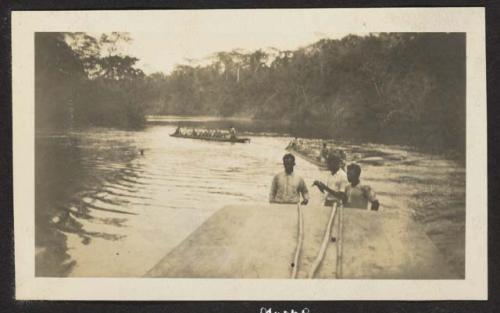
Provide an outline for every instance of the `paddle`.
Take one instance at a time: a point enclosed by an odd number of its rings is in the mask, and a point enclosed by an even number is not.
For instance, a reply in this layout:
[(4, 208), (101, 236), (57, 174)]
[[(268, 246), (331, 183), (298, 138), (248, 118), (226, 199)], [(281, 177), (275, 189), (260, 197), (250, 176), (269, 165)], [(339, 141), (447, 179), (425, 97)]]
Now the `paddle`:
[(313, 278), (323, 259), (325, 254), (328, 243), (330, 241), (332, 225), (337, 211), (337, 202), (334, 202), (333, 204), (331, 213), (327, 226), (319, 252), (316, 258), (308, 275), (308, 278)]
[(292, 267), (292, 271), (291, 278), (296, 278), (298, 269), (298, 265), (301, 249), (302, 251), (303, 237), (303, 220), (302, 209), (300, 203), (297, 203), (298, 221), (298, 237), (297, 246), (293, 262), (291, 265)]
[(341, 205), (339, 209), (338, 229), (338, 233), (337, 237), (338, 237), (337, 243), (337, 247), (336, 274), (336, 278), (341, 278), (342, 276), (342, 245), (343, 237), (342, 233), (343, 229), (343, 206)]

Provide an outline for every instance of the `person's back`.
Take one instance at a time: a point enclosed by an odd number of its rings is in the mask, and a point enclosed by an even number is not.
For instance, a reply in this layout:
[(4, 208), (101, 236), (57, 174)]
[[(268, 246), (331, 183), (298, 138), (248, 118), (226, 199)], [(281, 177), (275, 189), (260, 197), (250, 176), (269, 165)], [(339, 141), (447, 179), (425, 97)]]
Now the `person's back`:
[(304, 180), (299, 176), (293, 173), (289, 174), (283, 172), (275, 175), (272, 185), (273, 185), (271, 194), (270, 198), (270, 202), (275, 203), (298, 203), (300, 200), (300, 192), (307, 189)]
[(283, 158), (283, 160), (285, 171), (275, 175), (272, 182), (269, 201), (271, 203), (294, 204), (300, 202), (300, 197), (302, 194), (303, 200), (302, 204), (307, 204), (309, 199), (308, 189), (307, 188), (304, 180), (293, 172), (293, 167), (295, 164), (295, 157), (291, 154), (286, 154)]

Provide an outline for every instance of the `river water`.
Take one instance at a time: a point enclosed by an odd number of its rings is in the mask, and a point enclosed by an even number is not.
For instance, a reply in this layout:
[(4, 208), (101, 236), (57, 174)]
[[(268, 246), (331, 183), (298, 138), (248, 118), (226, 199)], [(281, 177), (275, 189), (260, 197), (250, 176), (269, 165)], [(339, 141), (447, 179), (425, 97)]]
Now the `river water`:
[[(243, 121), (228, 120), (167, 118), (154, 120), (146, 129), (139, 131), (123, 131), (107, 129), (90, 129), (62, 133), (52, 132), (36, 133), (36, 272), (38, 276), (132, 277), (141, 276), (218, 209), (229, 204), (267, 202), (269, 189), (273, 175), (282, 171), (281, 158), (291, 137), (268, 134), (281, 130)], [(380, 193), (382, 207), (388, 210), (411, 211), (415, 217), (428, 225), (435, 225), (427, 229), (438, 246), (459, 271), (463, 266), (464, 247), (465, 199), (464, 189), (465, 173), (461, 166), (447, 160), (440, 160), (443, 171), (429, 170), (422, 160), (430, 158), (415, 153), (411, 155), (421, 162), (389, 167), (366, 168), (366, 178)], [(224, 127), (234, 123), (253, 133), (250, 144), (221, 143), (169, 137), (178, 123), (191, 126)], [(297, 159), (296, 173), (303, 176), (309, 186), (313, 180), (324, 178), (326, 173), (302, 159)], [(453, 184), (446, 183), (441, 192), (436, 188), (426, 194), (430, 180), (437, 179), (436, 186), (449, 181), (452, 174)], [(310, 189), (313, 203), (319, 203), (321, 197), (318, 191)], [(402, 186), (407, 189), (394, 192), (394, 186)], [(382, 146), (371, 146), (371, 150), (387, 148)], [(432, 199), (435, 203), (430, 210), (428, 204)], [(445, 208), (441, 213), (435, 213), (438, 207)], [(419, 196), (423, 201), (415, 201)], [(401, 149), (407, 156), (408, 151)]]

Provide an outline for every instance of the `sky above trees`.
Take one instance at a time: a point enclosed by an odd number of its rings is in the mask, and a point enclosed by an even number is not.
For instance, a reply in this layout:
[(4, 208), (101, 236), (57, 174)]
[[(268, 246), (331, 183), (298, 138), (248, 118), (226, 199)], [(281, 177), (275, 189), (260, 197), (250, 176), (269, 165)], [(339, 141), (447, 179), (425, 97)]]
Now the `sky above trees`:
[[(118, 48), (121, 53), (138, 58), (137, 67), (143, 70), (146, 75), (156, 72), (171, 73), (177, 65), (192, 65), (209, 63), (211, 58), (218, 52), (237, 50), (243, 52), (252, 52), (259, 49), (266, 50), (273, 48), (279, 50), (295, 50), (301, 47), (307, 46), (321, 39), (339, 39), (350, 34), (321, 29), (314, 23), (306, 24), (302, 23), (290, 24), (290, 20), (285, 23), (274, 23), (271, 28), (262, 28), (270, 23), (262, 21), (248, 28), (242, 27), (252, 21), (245, 20), (236, 27), (233, 20), (221, 23), (228, 27), (218, 26), (222, 30), (216, 30), (212, 27), (202, 27), (210, 21), (200, 20), (197, 26), (189, 29), (175, 28), (166, 31), (148, 32), (127, 32), (131, 40), (120, 44)], [(88, 33), (95, 37), (101, 37), (101, 33)], [(352, 33), (362, 36), (369, 33)]]
[(232, 31), (221, 33), (215, 33), (208, 30), (202, 31), (196, 34), (168, 33), (130, 33), (132, 40), (128, 46), (123, 47), (127, 53), (136, 57), (140, 60), (137, 65), (147, 74), (158, 72), (170, 73), (176, 65), (187, 64), (194, 61), (202, 63), (216, 53), (222, 51), (228, 51), (239, 49), (248, 52), (260, 49), (275, 48), (281, 50), (293, 50), (310, 44), (322, 38), (329, 38), (334, 39), (343, 37), (348, 34), (328, 33), (320, 32), (312, 30), (299, 33), (288, 33), (279, 29), (274, 31), (256, 33), (252, 32), (244, 33)]

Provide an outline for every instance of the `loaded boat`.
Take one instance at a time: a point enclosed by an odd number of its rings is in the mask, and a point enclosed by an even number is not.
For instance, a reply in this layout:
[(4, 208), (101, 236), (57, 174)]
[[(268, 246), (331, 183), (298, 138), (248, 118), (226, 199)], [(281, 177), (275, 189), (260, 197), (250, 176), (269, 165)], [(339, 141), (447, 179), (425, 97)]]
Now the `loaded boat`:
[(196, 139), (210, 141), (226, 142), (237, 143), (248, 143), (250, 142), (250, 138), (241, 138), (233, 137), (235, 138), (225, 137), (215, 137), (199, 135), (187, 135), (175, 133), (169, 135), (172, 137), (185, 138), (192, 139)]
[[(405, 157), (399, 155), (387, 154), (383, 154), (383, 156), (378, 155), (378, 156), (371, 155), (367, 155), (362, 157), (359, 153), (356, 157), (351, 159), (350, 162), (355, 162), (361, 164), (376, 166), (380, 166), (385, 165), (385, 161), (397, 162), (405, 161)], [(317, 155), (307, 152), (307, 149), (300, 149), (291, 142), (285, 149), (287, 151), (292, 152), (295, 156), (299, 157), (312, 164), (318, 166), (320, 170), (328, 170), (327, 165), (323, 158), (321, 158)]]
[(312, 156), (301, 151), (289, 144), (286, 148), (285, 150), (291, 152), (295, 155), (317, 166), (322, 170), (327, 170), (327, 167), (326, 162), (323, 161), (318, 159), (318, 157)]

